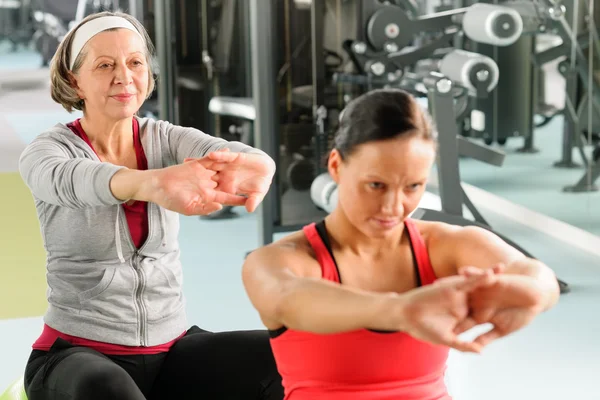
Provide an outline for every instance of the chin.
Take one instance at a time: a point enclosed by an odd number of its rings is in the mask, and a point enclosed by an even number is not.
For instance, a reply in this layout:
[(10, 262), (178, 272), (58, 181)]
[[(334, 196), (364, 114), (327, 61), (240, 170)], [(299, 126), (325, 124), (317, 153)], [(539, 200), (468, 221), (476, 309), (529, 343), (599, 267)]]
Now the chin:
[(110, 117), (115, 120), (121, 120), (133, 118), (135, 114), (139, 109), (139, 107), (133, 107), (129, 106), (116, 110), (110, 110), (109, 113)]
[(381, 224), (373, 219), (368, 219), (365, 224), (365, 229), (363, 229), (366, 235), (375, 238), (384, 238), (397, 233), (404, 225), (402, 221), (398, 221), (393, 224)]

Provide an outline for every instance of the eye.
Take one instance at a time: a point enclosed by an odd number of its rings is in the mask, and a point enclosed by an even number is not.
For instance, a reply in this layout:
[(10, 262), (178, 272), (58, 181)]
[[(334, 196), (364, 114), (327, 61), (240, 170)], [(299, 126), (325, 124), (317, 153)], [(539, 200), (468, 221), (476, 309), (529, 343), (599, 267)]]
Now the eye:
[(98, 66), (99, 69), (106, 69), (111, 67), (111, 64), (107, 63), (103, 63)]
[(385, 184), (381, 182), (371, 182), (368, 184), (371, 189), (378, 190), (383, 189), (385, 186)]
[(420, 189), (423, 184), (421, 183), (416, 183), (412, 184), (407, 187), (408, 191), (416, 191)]
[(134, 60), (133, 63), (133, 65), (138, 66), (144, 65), (143, 64), (143, 62), (139, 60)]

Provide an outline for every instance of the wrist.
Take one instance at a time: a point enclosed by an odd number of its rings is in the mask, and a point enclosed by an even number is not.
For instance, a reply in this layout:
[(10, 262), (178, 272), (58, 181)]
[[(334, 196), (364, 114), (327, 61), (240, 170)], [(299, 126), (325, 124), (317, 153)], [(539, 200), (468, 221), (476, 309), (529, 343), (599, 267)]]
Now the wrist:
[(160, 170), (147, 170), (143, 171), (140, 171), (138, 183), (134, 185), (136, 189), (135, 193), (133, 195), (133, 199), (138, 201), (149, 202), (153, 202), (154, 197), (159, 189)]
[(391, 292), (389, 293), (378, 293), (374, 300), (370, 321), (368, 321), (367, 329), (368, 328), (379, 330), (398, 331), (406, 331), (407, 326), (406, 322), (407, 306), (406, 295)]
[(125, 202), (132, 200), (143, 201), (150, 201), (155, 194), (157, 187), (157, 170), (147, 170), (143, 171), (123, 168), (114, 174), (110, 182), (110, 189), (116, 199)]

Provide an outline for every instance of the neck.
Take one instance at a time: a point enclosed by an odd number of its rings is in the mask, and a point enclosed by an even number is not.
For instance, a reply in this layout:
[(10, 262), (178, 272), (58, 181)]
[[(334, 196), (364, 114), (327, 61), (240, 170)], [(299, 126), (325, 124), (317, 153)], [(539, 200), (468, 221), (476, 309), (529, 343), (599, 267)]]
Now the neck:
[(132, 119), (128, 118), (120, 120), (113, 120), (97, 116), (92, 113), (85, 113), (80, 121), (81, 125), (97, 152), (108, 155), (115, 156), (130, 151), (133, 140), (133, 134)]
[(328, 229), (328, 233), (334, 243), (343, 244), (343, 247), (348, 249), (353, 253), (359, 256), (365, 256), (374, 257), (379, 255), (399, 246), (403, 238), (404, 230), (404, 224), (398, 227), (394, 232), (383, 237), (372, 237), (363, 233), (350, 222), (342, 209), (338, 206), (331, 214), (326, 217), (325, 222)]

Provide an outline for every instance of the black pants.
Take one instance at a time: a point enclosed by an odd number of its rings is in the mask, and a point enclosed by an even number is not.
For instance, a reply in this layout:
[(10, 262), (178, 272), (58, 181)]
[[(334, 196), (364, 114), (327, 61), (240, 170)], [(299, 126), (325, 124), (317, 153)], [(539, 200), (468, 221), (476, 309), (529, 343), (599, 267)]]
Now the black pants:
[(25, 387), (29, 400), (183, 400), (188, 399), (283, 400), (283, 390), (270, 347), (268, 333), (264, 331), (246, 331), (211, 333), (194, 326), (167, 353), (152, 355), (107, 356), (86, 347), (74, 346), (59, 338), (49, 352), (33, 350), (25, 370)]

